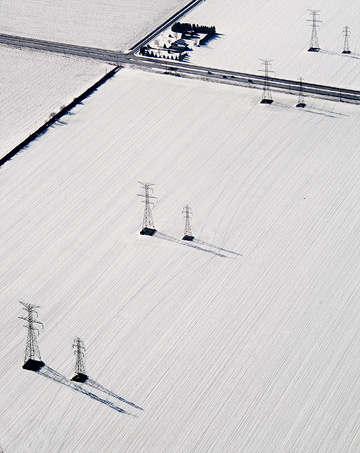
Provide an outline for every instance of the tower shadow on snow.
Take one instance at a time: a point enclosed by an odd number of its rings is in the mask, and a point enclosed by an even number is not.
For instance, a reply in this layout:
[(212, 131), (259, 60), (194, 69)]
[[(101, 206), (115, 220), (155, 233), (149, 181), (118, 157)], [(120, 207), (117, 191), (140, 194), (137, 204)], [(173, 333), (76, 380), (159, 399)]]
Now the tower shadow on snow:
[[(310, 113), (312, 114), (319, 115), (330, 118), (333, 118), (348, 117), (349, 115), (337, 112), (332, 111), (310, 106), (306, 106), (306, 107), (302, 109), (302, 112)], [(292, 110), (296, 109), (297, 108), (292, 105), (291, 105), (276, 101), (274, 101), (273, 105), (276, 106), (287, 109)]]
[(330, 55), (339, 55), (339, 52), (331, 51), (329, 51), (325, 49), (320, 49), (319, 53)]
[(95, 381), (90, 378), (88, 378), (85, 382), (85, 384), (96, 389), (105, 393), (123, 402), (124, 403), (129, 405), (139, 410), (144, 410), (144, 409), (134, 403), (131, 402), (121, 397), (110, 390), (107, 389)]
[(342, 54), (347, 56), (345, 57), (347, 58), (351, 58), (359, 60), (360, 58), (360, 54), (351, 52), (351, 54)]
[[(121, 408), (117, 406), (113, 403), (100, 397), (93, 393), (86, 390), (81, 386), (69, 380), (69, 379), (50, 367), (45, 365), (36, 373), (61, 384), (87, 396), (90, 398), (99, 402), (120, 413), (131, 416), (136, 417), (136, 415), (132, 414)], [(106, 391), (109, 395), (114, 396), (124, 402), (131, 405), (136, 408), (140, 408), (134, 404), (127, 401), (116, 395), (112, 392)], [(102, 392), (107, 389), (102, 388)], [(92, 382), (96, 384), (93, 380)], [(92, 387), (99, 388), (94, 386)]]
[[(154, 235), (154, 237), (171, 242), (173, 242), (183, 246), (188, 247), (207, 253), (223, 258), (234, 259), (234, 258), (219, 252), (222, 251), (228, 253), (235, 253), (212, 245), (202, 241), (197, 240), (196, 238), (192, 241), (186, 241), (178, 239), (158, 231)], [(215, 250), (207, 249), (196, 245), (196, 243), (206, 246), (210, 248), (215, 248)]]
[(196, 238), (194, 238), (193, 242), (211, 248), (224, 252), (232, 254), (238, 256), (243, 256), (243, 254), (238, 253), (212, 244), (202, 241)]

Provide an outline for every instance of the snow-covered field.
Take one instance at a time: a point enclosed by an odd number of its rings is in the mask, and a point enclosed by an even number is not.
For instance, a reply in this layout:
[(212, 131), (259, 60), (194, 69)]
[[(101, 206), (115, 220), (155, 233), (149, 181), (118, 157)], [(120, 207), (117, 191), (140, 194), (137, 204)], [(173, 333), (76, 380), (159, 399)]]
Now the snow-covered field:
[[(197, 452), (356, 453), (360, 451), (359, 358), (360, 349), (359, 274), (359, 113), (359, 107), (310, 99), (305, 110), (294, 109), (294, 97), (276, 94), (273, 106), (260, 105), (260, 92), (191, 80), (123, 70), (73, 111), (64, 124), (51, 129), (1, 169), (0, 280), (2, 295), (0, 379), (0, 443), (6, 452), (84, 452), (183, 453)], [(26, 332), (17, 316), (21, 315), (19, 300), (41, 305), (40, 318), (46, 326), (38, 341), (47, 367), (46, 377), (21, 369)], [(78, 391), (61, 384), (73, 375), (72, 340), (78, 335), (85, 341), (88, 374), (102, 389), (82, 385)], [(140, 237), (142, 210), (138, 180), (155, 183), (155, 194), (159, 199), (153, 211), (158, 237)], [(182, 207), (188, 203), (194, 211), (193, 228), (197, 241), (191, 245), (179, 241), (183, 233)], [(114, 410), (106, 400), (137, 417)], [(128, 402), (111, 397), (110, 390)]]
[[(23, 1), (3, 0), (1, 4), (0, 28), (3, 33), (110, 49), (120, 49), (125, 50), (151, 31), (186, 4), (187, 0), (158, 0), (154, 2), (138, 0), (106, 1), (65, 0), (56, 2), (42, 1)], [(0, 158), (27, 137), (48, 120), (51, 113), (59, 111), (61, 106), (66, 105), (104, 75), (111, 67), (101, 63), (85, 59), (55, 55), (50, 53), (16, 49), (0, 45), (1, 66), (0, 71), (1, 105), (3, 111), (0, 123)]]
[[(207, 0), (198, 7), (182, 18), (182, 22), (187, 22), (210, 26), (215, 25), (219, 36), (207, 44), (190, 53), (190, 62), (212, 67), (256, 73), (260, 74), (259, 70), (263, 68), (260, 59), (273, 59), (273, 68), (277, 77), (297, 80), (301, 75), (306, 81), (317, 83), (356, 89), (360, 89), (360, 10), (358, 1), (320, 0), (312, 1), (279, 0), (275, 1), (255, 0), (250, 1), (238, 0)], [(307, 52), (311, 36), (311, 23), (306, 21), (312, 18), (307, 9), (319, 10), (319, 19), (323, 21), (318, 30), (319, 43), (322, 50), (318, 53)], [(347, 25), (351, 28), (350, 47), (352, 54), (342, 55), (344, 40), (342, 30)]]
[(63, 0), (59, 1), (37, 0), (2, 0), (1, 5), (0, 30), (5, 33), (53, 41), (117, 50), (126, 50), (187, 4), (189, 0), (92, 0)]
[(107, 71), (111, 70), (113, 66), (85, 59), (55, 55), (50, 53), (24, 50), (1, 46), (0, 53), (2, 63), (0, 69), (1, 104), (2, 110), (0, 125), (0, 159), (18, 144), (36, 130), (49, 119), (49, 115), (53, 112), (58, 112), (62, 106), (68, 104), (103, 76)]

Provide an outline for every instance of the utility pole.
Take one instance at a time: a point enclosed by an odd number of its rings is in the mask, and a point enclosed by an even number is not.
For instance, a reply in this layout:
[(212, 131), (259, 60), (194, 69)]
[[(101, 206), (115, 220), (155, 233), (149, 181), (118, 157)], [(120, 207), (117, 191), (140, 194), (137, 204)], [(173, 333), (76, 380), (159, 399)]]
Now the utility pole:
[(22, 367), (27, 370), (38, 371), (45, 365), (41, 358), (40, 351), (37, 342), (36, 337), (39, 333), (39, 329), (34, 324), (41, 324), (43, 328), (43, 323), (35, 319), (39, 316), (36, 310), (39, 306), (34, 305), (19, 301), (25, 307), (23, 308), (27, 313), (26, 317), (18, 317), (28, 322), (25, 326), (28, 330), (27, 340), (25, 352), (25, 358), (24, 363)]
[(319, 43), (317, 35), (317, 29), (319, 26), (318, 24), (323, 22), (319, 20), (318, 21), (317, 16), (319, 16), (319, 10), (308, 10), (312, 15), (312, 19), (306, 20), (310, 22), (311, 22), (312, 32), (311, 36), (310, 47), (308, 50), (310, 52), (319, 52), (320, 50)]
[(265, 60), (261, 59), (262, 64), (266, 67), (265, 68), (260, 70), (260, 71), (264, 72), (264, 77), (263, 96), (261, 102), (263, 104), (271, 104), (273, 101), (270, 89), (269, 76), (269, 72), (276, 73), (270, 69), (272, 60), (265, 59)]
[(83, 343), (81, 339), (78, 337), (73, 341), (74, 354), (76, 357), (75, 372), (75, 376), (70, 380), (83, 383), (88, 379), (88, 377), (85, 370), (84, 357), (85, 348)]
[(349, 37), (351, 33), (350, 32), (350, 28), (347, 24), (343, 29), (344, 39), (344, 48), (342, 53), (345, 54), (350, 54), (351, 52), (349, 46)]
[(194, 240), (194, 236), (192, 234), (191, 226), (190, 222), (192, 218), (192, 213), (191, 209), (187, 204), (183, 209), (183, 211), (182, 212), (185, 219), (185, 223), (184, 236), (182, 239), (188, 241), (192, 241)]
[(303, 83), (302, 84), (303, 80), (301, 76), (299, 79), (299, 95), (298, 102), (296, 106), (296, 107), (300, 108), (304, 108), (306, 105), (304, 100)]
[(154, 184), (139, 182), (142, 186), (143, 191), (144, 189), (144, 194), (136, 194), (146, 199), (142, 201), (145, 205), (142, 229), (140, 233), (142, 235), (146, 235), (153, 236), (156, 231), (152, 215), (152, 207), (155, 204), (149, 199), (158, 199), (152, 195), (153, 191), (152, 187)]

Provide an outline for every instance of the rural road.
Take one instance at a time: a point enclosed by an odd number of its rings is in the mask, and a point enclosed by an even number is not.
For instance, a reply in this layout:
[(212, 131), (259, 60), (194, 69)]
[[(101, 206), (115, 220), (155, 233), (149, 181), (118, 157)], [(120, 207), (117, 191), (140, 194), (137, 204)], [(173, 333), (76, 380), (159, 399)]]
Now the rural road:
[[(127, 53), (104, 49), (48, 41), (3, 34), (0, 34), (0, 44), (20, 48), (29, 48), (49, 52), (94, 59), (120, 66), (129, 65), (150, 70), (160, 70), (174, 75), (188, 77), (199, 77), (218, 82), (255, 88), (263, 88), (265, 77), (262, 75), (246, 73), (194, 65), (185, 62), (181, 63), (164, 59), (139, 56), (134, 54), (135, 50)], [(325, 98), (345, 102), (360, 103), (360, 91), (302, 82), (303, 91), (305, 95)], [(300, 85), (298, 81), (279, 78), (269, 77), (268, 80), (270, 88), (294, 94), (298, 93)], [(134, 49), (138, 48), (149, 40), (144, 38)]]
[[(177, 62), (164, 59), (147, 57), (136, 55), (140, 48), (148, 43), (156, 36), (204, 0), (191, 0), (189, 3), (133, 46), (128, 53), (117, 51), (35, 39), (4, 34), (0, 34), (0, 44), (20, 48), (29, 48), (37, 50), (94, 59), (120, 66), (131, 65), (132, 67), (145, 68), (149, 70), (162, 71), (169, 74), (185, 77), (194, 77), (224, 83), (260, 89), (264, 86), (265, 77), (261, 75), (233, 71), (194, 65), (184, 62)], [(336, 101), (360, 103), (360, 91), (302, 82), (302, 88), (304, 95), (329, 99)], [(299, 81), (268, 77), (268, 85), (275, 90), (295, 94), (299, 92), (300, 85)]]

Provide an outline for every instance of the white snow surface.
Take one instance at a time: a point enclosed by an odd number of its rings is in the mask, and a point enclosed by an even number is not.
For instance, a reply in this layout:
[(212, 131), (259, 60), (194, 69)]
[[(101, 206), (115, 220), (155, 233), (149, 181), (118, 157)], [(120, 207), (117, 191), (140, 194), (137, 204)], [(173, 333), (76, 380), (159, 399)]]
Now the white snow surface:
[(69, 104), (73, 99), (81, 94), (109, 71), (112, 66), (96, 61), (73, 57), (61, 56), (49, 53), (11, 48), (12, 47), (0, 46), (0, 53), (2, 64), (0, 68), (0, 80), (2, 113), (0, 121), (0, 157), (4, 156), (23, 140), (36, 130), (48, 120), (52, 112), (59, 112), (62, 106)]
[(3, 33), (54, 41), (101, 48), (119, 50), (126, 50), (157, 27), (189, 2), (189, 0), (63, 0), (56, 1), (42, 0), (1, 0), (1, 10), (0, 27)]
[[(296, 80), (301, 76), (308, 82), (316, 83), (355, 89), (360, 89), (360, 10), (358, 1), (320, 0), (278, 0), (274, 1), (256, 0), (249, 1), (243, 0), (207, 0), (183, 17), (181, 21), (210, 26), (215, 25), (219, 36), (190, 53), (190, 63), (212, 67), (261, 74), (259, 70), (264, 69), (260, 59), (272, 59), (272, 67), (277, 77)], [(317, 31), (321, 51), (316, 53), (309, 52), (311, 33), (311, 15), (308, 10), (318, 10), (320, 23)], [(351, 35), (349, 39), (351, 55), (342, 55), (344, 41), (343, 29), (347, 24), (350, 28)]]
[[(359, 272), (359, 106), (307, 99), (308, 108), (294, 109), (295, 97), (277, 94), (273, 105), (260, 105), (260, 92), (124, 69), (69, 115), (65, 124), (55, 126), (1, 168), (0, 275), (2, 295), (0, 381), (0, 443), (6, 452), (127, 452), (140, 453), (337, 452), (357, 453), (360, 449), (359, 358), (360, 349)], [(40, 305), (39, 318), (46, 325), (38, 340), (44, 362), (59, 373), (54, 379), (21, 369), (26, 332), (22, 325), (19, 300)], [(80, 384), (77, 391), (58, 382), (74, 375), (71, 343), (77, 335), (85, 341), (87, 373), (103, 390)], [(142, 210), (139, 181), (152, 182), (158, 200), (153, 211), (158, 237), (140, 237)], [(181, 241), (183, 230), (182, 208), (187, 203), (193, 208), (193, 231), (197, 241), (190, 245)], [(136, 417), (113, 410), (116, 405)], [(115, 399), (106, 389), (126, 400)]]

